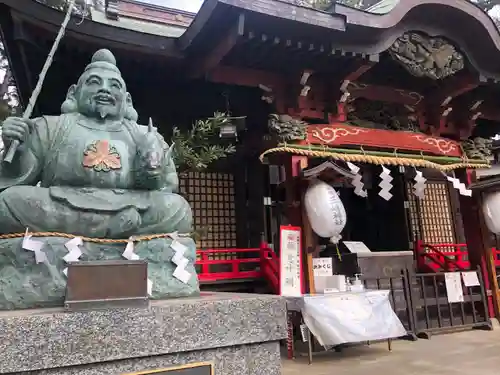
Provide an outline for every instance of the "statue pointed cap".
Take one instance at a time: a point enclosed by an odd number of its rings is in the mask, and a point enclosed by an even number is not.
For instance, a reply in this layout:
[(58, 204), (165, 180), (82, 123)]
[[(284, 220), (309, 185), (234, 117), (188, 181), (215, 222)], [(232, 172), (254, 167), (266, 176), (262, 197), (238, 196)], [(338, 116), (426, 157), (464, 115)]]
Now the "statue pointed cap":
[(96, 68), (108, 70), (111, 70), (121, 75), (121, 73), (116, 64), (116, 58), (110, 50), (106, 49), (101, 49), (96, 51), (93, 56), (91, 62), (85, 69), (85, 71)]

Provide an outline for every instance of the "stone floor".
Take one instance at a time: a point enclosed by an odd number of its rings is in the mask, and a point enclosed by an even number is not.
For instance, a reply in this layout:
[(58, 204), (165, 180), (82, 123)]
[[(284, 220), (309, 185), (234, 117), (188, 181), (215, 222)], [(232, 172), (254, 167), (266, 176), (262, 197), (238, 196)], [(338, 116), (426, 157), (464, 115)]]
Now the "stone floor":
[(300, 357), (294, 361), (283, 359), (283, 375), (394, 375), (450, 375), (467, 374), (500, 375), (500, 329), (492, 331), (472, 331), (435, 336), (429, 340), (421, 339), (415, 342), (403, 341), (394, 341), (392, 353), (387, 350), (387, 344), (380, 344), (347, 348), (341, 353), (323, 353), (314, 356), (312, 365), (308, 365), (306, 357)]

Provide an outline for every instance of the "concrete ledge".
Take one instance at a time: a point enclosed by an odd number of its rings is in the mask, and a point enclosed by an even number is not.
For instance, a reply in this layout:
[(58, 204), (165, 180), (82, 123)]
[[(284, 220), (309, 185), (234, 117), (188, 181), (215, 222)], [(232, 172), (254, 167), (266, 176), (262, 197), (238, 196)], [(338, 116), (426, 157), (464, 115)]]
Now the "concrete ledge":
[[(116, 373), (115, 365), (102, 362), (119, 361), (123, 368), (136, 370), (143, 365), (162, 362), (160, 366), (201, 361), (209, 359), (215, 360), (215, 366), (221, 370), (220, 374), (233, 374), (224, 370), (217, 356), (249, 350), (266, 353), (266, 362), (276, 355), (279, 368), (278, 341), (286, 337), (286, 308), (284, 299), (278, 296), (222, 293), (203, 293), (201, 297), (185, 298), (152, 302), (149, 309), (118, 309), (71, 313), (66, 313), (60, 309), (47, 309), (0, 312), (0, 374), (25, 371), (35, 374), (40, 370), (45, 374), (91, 374)], [(262, 374), (275, 374), (259, 367)], [(234, 371), (235, 375), (250, 373)], [(264, 343), (274, 344), (266, 349)], [(87, 370), (74, 367), (84, 365)], [(247, 349), (241, 345), (250, 345)], [(123, 373), (129, 370), (119, 369)]]

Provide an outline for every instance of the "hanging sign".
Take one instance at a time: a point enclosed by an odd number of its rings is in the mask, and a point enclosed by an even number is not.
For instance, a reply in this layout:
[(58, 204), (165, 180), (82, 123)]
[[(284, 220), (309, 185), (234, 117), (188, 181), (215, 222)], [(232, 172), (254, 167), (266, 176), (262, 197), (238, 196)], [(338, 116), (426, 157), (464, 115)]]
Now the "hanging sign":
[(313, 258), (313, 272), (314, 276), (333, 276), (332, 258), (329, 258), (325, 257), (323, 258)]
[(446, 272), (445, 275), (445, 283), (448, 301), (449, 303), (453, 303), (464, 302), (464, 298), (461, 279), (461, 272)]
[(302, 269), (301, 236), (301, 227), (285, 226), (280, 226), (280, 295), (294, 297), (303, 295)]

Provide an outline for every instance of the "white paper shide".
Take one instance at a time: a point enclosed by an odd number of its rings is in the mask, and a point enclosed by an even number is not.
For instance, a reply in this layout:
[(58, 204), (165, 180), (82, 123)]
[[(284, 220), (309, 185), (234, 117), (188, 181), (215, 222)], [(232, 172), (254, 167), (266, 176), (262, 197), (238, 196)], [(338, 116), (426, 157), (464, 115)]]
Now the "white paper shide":
[[(121, 256), (128, 260), (140, 260), (140, 259), (139, 255), (135, 253), (134, 241), (134, 237), (130, 237), (124, 251)], [(153, 282), (149, 279), (147, 281), (147, 291), (148, 295), (152, 295), (153, 286)]]
[(352, 180), (351, 183), (353, 185), (354, 189), (354, 193), (359, 196), (365, 198), (369, 195), (364, 187), (364, 184), (362, 180), (363, 176), (360, 172), (361, 169), (357, 166), (349, 162), (346, 163), (348, 167), (355, 176)]
[[(83, 245), (83, 241), (80, 237), (76, 237), (66, 242), (64, 246), (65, 246), (68, 251), (68, 255), (67, 253), (63, 258), (64, 261), (68, 263), (71, 262), (78, 262), (83, 253), (79, 247)], [(67, 268), (63, 269), (63, 273), (67, 276)]]
[(304, 197), (306, 211), (309, 221), (314, 232), (321, 237), (329, 238), (331, 242), (337, 244), (342, 238), (341, 233), (345, 226), (347, 218), (345, 209), (341, 200), (334, 188), (322, 181), (317, 180), (313, 182), (306, 192)]
[(393, 186), (392, 183), (393, 178), (390, 174), (390, 170), (383, 166), (381, 166), (382, 170), (382, 171), (379, 176), (381, 180), (379, 184), (380, 190), (378, 194), (379, 196), (388, 201), (394, 196), (390, 192)]
[(46, 254), (44, 253), (42, 249), (44, 245), (43, 241), (36, 240), (32, 238), (31, 234), (30, 236), (27, 228), (26, 231), (25, 235), (23, 239), (22, 246), (23, 249), (33, 252), (35, 256), (35, 261), (37, 264), (46, 262), (47, 260)]
[(191, 273), (186, 270), (187, 264), (188, 266), (189, 260), (183, 255), (187, 252), (187, 247), (180, 242), (173, 236), (173, 240), (170, 246), (174, 252), (174, 254), (171, 261), (177, 266), (174, 271), (173, 276), (182, 282), (186, 284), (188, 283), (191, 277)]
[(414, 195), (420, 199), (424, 199), (425, 195), (425, 190), (426, 184), (425, 184), (427, 180), (424, 176), (423, 178), (423, 173), (420, 171), (416, 170), (414, 179), (415, 183), (413, 186), (413, 189)]

